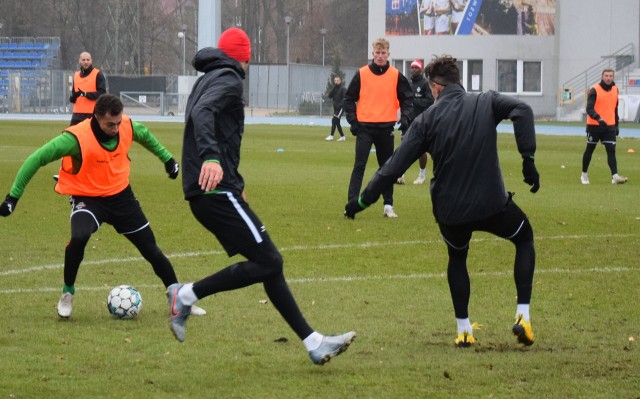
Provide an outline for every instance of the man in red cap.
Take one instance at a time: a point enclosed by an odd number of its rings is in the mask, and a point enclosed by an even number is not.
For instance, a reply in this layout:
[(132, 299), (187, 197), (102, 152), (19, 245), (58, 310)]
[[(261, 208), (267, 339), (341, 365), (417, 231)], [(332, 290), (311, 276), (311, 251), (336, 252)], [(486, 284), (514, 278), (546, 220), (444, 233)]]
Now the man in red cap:
[(192, 62), (195, 70), (205, 73), (195, 83), (186, 105), (183, 147), (183, 190), (192, 212), (198, 221), (216, 237), (230, 257), (239, 254), (246, 258), (194, 283), (171, 285), (168, 289), (171, 329), (178, 341), (184, 341), (186, 323), (193, 305), (200, 299), (221, 292), (234, 290), (262, 282), (269, 299), (302, 341), (315, 364), (322, 365), (346, 350), (356, 336), (355, 331), (337, 336), (325, 336), (312, 329), (303, 316), (286, 282), (283, 272), (283, 260), (261, 221), (245, 201), (243, 177), (238, 172), (244, 124), (243, 80), (248, 67), (251, 54), (250, 40), (244, 31), (232, 27), (221, 34), (217, 48), (204, 48), (198, 51)]
[[(413, 119), (430, 107), (434, 102), (434, 100), (428, 85), (428, 82), (423, 73), (423, 63), (419, 60), (415, 60), (410, 64), (411, 72), (411, 77), (410, 84), (414, 94), (413, 108), (414, 114)], [(420, 172), (418, 177), (412, 184), (423, 184), (426, 179), (426, 174), (427, 156), (424, 152), (419, 159)], [(405, 184), (404, 175), (397, 179), (397, 184)], [(404, 139), (404, 132), (400, 138)]]

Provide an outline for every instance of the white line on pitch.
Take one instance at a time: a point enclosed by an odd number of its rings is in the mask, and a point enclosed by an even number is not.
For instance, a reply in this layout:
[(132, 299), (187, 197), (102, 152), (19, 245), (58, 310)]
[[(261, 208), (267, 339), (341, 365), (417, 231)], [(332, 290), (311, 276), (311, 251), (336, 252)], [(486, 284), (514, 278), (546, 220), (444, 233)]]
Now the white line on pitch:
[[(385, 275), (371, 275), (351, 276), (329, 277), (297, 278), (287, 279), (287, 283), (324, 283), (347, 282), (375, 281), (388, 280), (408, 280), (446, 278), (446, 272), (439, 273), (429, 273)], [(570, 274), (613, 273), (636, 272), (640, 271), (640, 267), (613, 267), (606, 266), (602, 267), (592, 267), (585, 269), (563, 269), (559, 268), (543, 269), (536, 269), (535, 274)], [(59, 292), (61, 288), (46, 287), (41, 288), (25, 288), (0, 290), (0, 294), (32, 293), (41, 292)], [(510, 277), (514, 274), (510, 269), (505, 271), (487, 272), (470, 272), (470, 277)], [(82, 287), (81, 291), (106, 291), (110, 287), (102, 286), (97, 287)], [(144, 288), (164, 288), (158, 284), (147, 284), (145, 285), (136, 285), (137, 289)]]
[[(281, 248), (280, 252), (326, 249), (370, 248), (391, 245), (420, 245), (443, 244), (443, 240), (423, 240), (370, 242), (350, 244), (327, 244), (306, 246), (302, 245)], [(551, 240), (574, 239), (605, 238), (620, 238), (632, 236), (634, 234), (604, 234), (602, 235), (564, 235), (544, 237), (535, 237), (536, 241)], [(62, 268), (64, 264), (52, 264), (29, 267), (22, 269), (13, 269), (0, 272), (0, 277), (5, 276)], [(100, 265), (114, 263), (133, 262), (144, 261), (143, 257), (130, 257), (126, 258), (114, 258), (91, 261), (84, 261), (81, 265)], [(220, 250), (202, 251), (168, 254), (167, 258), (184, 258), (207, 255), (216, 255), (225, 254), (225, 252)], [(504, 241), (503, 239), (495, 237), (485, 238), (472, 239), (472, 242), (499, 241)]]

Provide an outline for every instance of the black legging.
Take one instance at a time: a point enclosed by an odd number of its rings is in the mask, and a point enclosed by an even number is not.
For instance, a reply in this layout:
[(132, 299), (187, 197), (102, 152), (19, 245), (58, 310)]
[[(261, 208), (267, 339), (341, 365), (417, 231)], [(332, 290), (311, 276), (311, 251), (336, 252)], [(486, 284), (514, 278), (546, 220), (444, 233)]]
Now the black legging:
[[(64, 284), (72, 287), (75, 283), (79, 268), (84, 256), (85, 248), (92, 234), (97, 231), (98, 227), (95, 220), (91, 214), (86, 212), (75, 212), (71, 218), (71, 238), (65, 250), (64, 277)], [(123, 234), (138, 250), (141, 254), (152, 266), (155, 273), (162, 281), (165, 287), (177, 282), (177, 278), (174, 269), (169, 261), (157, 245), (154, 235), (149, 225), (143, 229), (129, 234)]]
[[(607, 154), (607, 162), (610, 169), (612, 175), (617, 174), (617, 162), (615, 153), (616, 147), (615, 143), (603, 143)], [(585, 151), (583, 155), (582, 164), (582, 172), (586, 173), (590, 164), (592, 157), (592, 155), (596, 147), (597, 143), (587, 143)]]
[(233, 264), (193, 284), (193, 289), (198, 299), (220, 292), (238, 289), (257, 283), (263, 283), (264, 289), (274, 306), (301, 340), (310, 335), (313, 331), (303, 316), (286, 282), (283, 272), (283, 259), (271, 240), (266, 240), (261, 243), (251, 244), (241, 249), (239, 253), (249, 260)]
[[(532, 228), (526, 216), (514, 203), (510, 202), (507, 206), (506, 211), (482, 221), (468, 224), (463, 227), (454, 227), (440, 226), (448, 248), (449, 260), (447, 272), (448, 280), (456, 318), (468, 318), (468, 306), (470, 298), (470, 281), (467, 266), (468, 245), (472, 231), (485, 231), (509, 240), (515, 245), (514, 277), (517, 293), (517, 304), (529, 304), (531, 299), (535, 262), (534, 236)], [(517, 234), (510, 236), (516, 231), (509, 231), (514, 225), (519, 227)], [(455, 242), (447, 241), (447, 239), (456, 241)]]
[[(468, 253), (468, 247), (463, 250), (456, 250), (448, 247), (449, 260), (447, 274), (456, 319), (457, 318), (463, 319), (468, 318), (468, 306), (470, 299), (470, 281), (466, 261)], [(531, 299), (532, 289), (532, 285), (535, 263), (535, 252), (533, 239), (518, 243), (514, 243), (516, 247), (516, 252), (514, 264), (514, 278), (516, 286), (518, 304), (529, 304)]]
[(344, 135), (340, 122), (340, 119), (343, 112), (343, 109), (334, 107), (334, 113), (332, 118), (331, 135), (332, 136), (334, 135), (336, 128), (341, 136), (345, 136)]
[[(365, 171), (372, 145), (375, 146), (378, 165), (381, 167), (393, 153), (394, 147), (393, 125), (385, 128), (365, 126), (360, 125), (359, 132), (356, 138), (355, 153), (355, 159), (348, 190), (348, 201), (359, 197), (362, 186)], [(393, 205), (393, 184), (382, 193), (384, 205)]]

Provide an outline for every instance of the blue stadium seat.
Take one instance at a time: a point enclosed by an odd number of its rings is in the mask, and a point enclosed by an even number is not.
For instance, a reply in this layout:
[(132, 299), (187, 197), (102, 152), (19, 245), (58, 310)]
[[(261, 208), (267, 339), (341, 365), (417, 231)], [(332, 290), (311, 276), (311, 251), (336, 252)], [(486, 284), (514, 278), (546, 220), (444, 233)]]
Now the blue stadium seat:
[(5, 100), (10, 91), (11, 83), (10, 75), (19, 74), (21, 82), (21, 95), (23, 98), (35, 95), (41, 78), (46, 69), (51, 65), (57, 65), (57, 54), (60, 48), (59, 42), (48, 43), (49, 39), (45, 39), (41, 42), (17, 42), (26, 39), (20, 38), (14, 42), (13, 40), (0, 42), (0, 105), (3, 101), (3, 95)]

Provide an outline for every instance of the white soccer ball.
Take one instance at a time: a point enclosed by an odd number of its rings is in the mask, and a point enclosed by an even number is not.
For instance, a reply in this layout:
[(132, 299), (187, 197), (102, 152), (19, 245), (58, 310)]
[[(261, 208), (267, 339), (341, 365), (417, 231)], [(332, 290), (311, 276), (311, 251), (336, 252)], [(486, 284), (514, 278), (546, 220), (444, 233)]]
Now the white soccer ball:
[(107, 300), (107, 306), (110, 313), (116, 317), (122, 319), (126, 319), (135, 318), (139, 313), (143, 303), (141, 295), (134, 287), (127, 285), (121, 285), (112, 289), (109, 294)]

